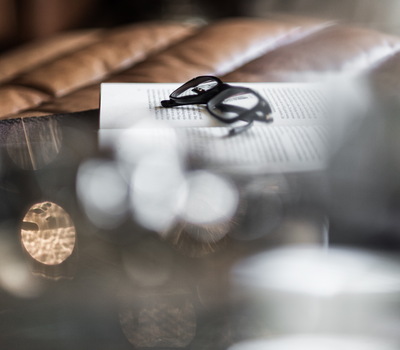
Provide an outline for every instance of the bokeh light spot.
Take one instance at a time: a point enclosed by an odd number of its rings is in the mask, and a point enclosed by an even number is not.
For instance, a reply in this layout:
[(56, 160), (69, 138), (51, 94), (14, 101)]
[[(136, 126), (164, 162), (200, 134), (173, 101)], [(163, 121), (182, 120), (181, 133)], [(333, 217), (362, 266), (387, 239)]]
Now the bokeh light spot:
[(189, 175), (187, 181), (187, 191), (186, 202), (183, 208), (182, 214), (182, 218), (188, 222), (196, 224), (207, 224), (211, 223), (224, 222), (230, 219), (234, 214), (237, 208), (239, 200), (239, 196), (235, 187), (228, 181), (221, 177), (205, 171), (196, 171)]
[(191, 301), (184, 297), (172, 296), (153, 295), (149, 297), (140, 298), (134, 306), (125, 306), (119, 313), (120, 324), (123, 332), (130, 343), (137, 348), (185, 348), (195, 337), (197, 326), (195, 309)]
[(92, 159), (80, 165), (77, 178), (77, 190), (79, 198), (84, 207), (86, 213), (91, 221), (98, 227), (108, 229), (116, 227), (124, 220), (127, 209), (128, 185), (120, 174), (116, 163), (112, 161), (101, 160), (97, 159)]
[(76, 230), (73, 222), (70, 216), (63, 208), (56, 204), (51, 202), (42, 202), (34, 205), (29, 209), (22, 221), (21, 234), (21, 241), (24, 247), (31, 257), (41, 263), (48, 265), (58, 265), (65, 261), (73, 252), (76, 240)]

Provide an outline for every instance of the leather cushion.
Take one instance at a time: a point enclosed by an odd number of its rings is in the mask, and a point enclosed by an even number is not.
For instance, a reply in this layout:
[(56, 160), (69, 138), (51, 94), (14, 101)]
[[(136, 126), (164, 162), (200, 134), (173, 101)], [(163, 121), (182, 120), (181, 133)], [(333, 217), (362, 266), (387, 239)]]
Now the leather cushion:
[(225, 81), (320, 81), (333, 75), (373, 73), (376, 78), (396, 84), (392, 73), (400, 68), (399, 58), (400, 38), (367, 29), (345, 26), (331, 21), (289, 16), (270, 17), (272, 18), (236, 18), (220, 20), (206, 25), (198, 26), (166, 21), (137, 23), (113, 29), (98, 29), (62, 34), (42, 42), (32, 43), (0, 57), (0, 119), (43, 115), (78, 111), (99, 108), (99, 83), (106, 82), (183, 82), (197, 75), (210, 74), (221, 76)]

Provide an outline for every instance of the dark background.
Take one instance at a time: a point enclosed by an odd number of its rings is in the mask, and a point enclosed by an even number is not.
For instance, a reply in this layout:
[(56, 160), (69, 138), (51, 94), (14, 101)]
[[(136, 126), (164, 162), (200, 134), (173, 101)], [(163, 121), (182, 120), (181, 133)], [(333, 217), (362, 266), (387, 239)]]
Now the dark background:
[(47, 36), (63, 30), (78, 29), (90, 27), (112, 26), (135, 21), (164, 19), (196, 21), (211, 21), (220, 17), (247, 16), (265, 17), (273, 13), (326, 17), (364, 25), (395, 34), (400, 32), (399, 25), (397, 20), (400, 9), (400, 3), (396, 0), (239, 0), (0, 0), (0, 50), (5, 50), (30, 40)]

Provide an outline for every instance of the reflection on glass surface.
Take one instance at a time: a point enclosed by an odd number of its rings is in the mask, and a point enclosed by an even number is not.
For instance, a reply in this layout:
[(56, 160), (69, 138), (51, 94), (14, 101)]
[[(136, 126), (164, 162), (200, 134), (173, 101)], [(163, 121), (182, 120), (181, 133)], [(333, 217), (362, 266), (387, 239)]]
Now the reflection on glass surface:
[(216, 251), (225, 245), (227, 235), (230, 231), (235, 223), (234, 217), (239, 205), (239, 194), (237, 188), (227, 179), (223, 177), (207, 171), (193, 171), (187, 173), (181, 188), (182, 194), (182, 202), (180, 211), (178, 217), (180, 222), (170, 230), (164, 233), (163, 236), (185, 255), (192, 257), (199, 257)]
[(164, 234), (164, 238), (169, 242), (182, 254), (189, 257), (201, 257), (218, 251), (222, 248), (226, 246), (228, 240), (227, 235), (234, 223), (227, 221), (214, 224), (208, 224), (198, 225), (182, 222), (168, 232)]
[(58, 122), (55, 120), (51, 119), (43, 123), (32, 123), (34, 122), (26, 123), (23, 118), (20, 123), (16, 124), (11, 127), (7, 138), (7, 150), (10, 157), (20, 168), (27, 170), (35, 170), (43, 168), (50, 163), (56, 158), (60, 151), (62, 140), (62, 134)]
[(254, 240), (268, 236), (278, 229), (284, 219), (284, 205), (292, 200), (293, 192), (284, 176), (280, 174), (274, 174), (261, 177), (255, 177), (241, 186), (241, 200), (235, 218), (236, 225), (228, 235), (238, 241), (249, 241)]
[(144, 240), (126, 248), (123, 250), (122, 259), (123, 265), (127, 275), (132, 281), (142, 287), (161, 287), (171, 278), (173, 261), (173, 256), (171, 251), (166, 246), (161, 244), (157, 241), (144, 239)]
[(139, 297), (130, 305), (125, 305), (119, 313), (120, 324), (124, 334), (131, 344), (138, 348), (150, 348), (154, 347), (169, 348), (184, 348), (192, 341), (195, 336), (197, 326), (195, 309), (191, 301), (178, 292), (172, 292), (171, 294), (161, 295), (155, 295), (151, 293), (147, 296), (143, 297)]
[(21, 241), (24, 247), (31, 257), (43, 264), (48, 265), (55, 265), (60, 264), (66, 260), (72, 253), (74, 249), (76, 238), (76, 232), (74, 224), (70, 217), (64, 209), (56, 204), (51, 202), (42, 202), (34, 205), (27, 212), (23, 220), (21, 230)]

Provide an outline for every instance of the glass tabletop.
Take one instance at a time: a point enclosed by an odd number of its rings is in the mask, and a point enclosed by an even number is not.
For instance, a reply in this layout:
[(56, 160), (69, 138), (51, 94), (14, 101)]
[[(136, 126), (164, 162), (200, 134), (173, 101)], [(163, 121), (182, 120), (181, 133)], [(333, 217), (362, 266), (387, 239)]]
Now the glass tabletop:
[[(258, 177), (237, 177), (193, 167), (165, 153), (136, 164), (121, 163), (110, 153), (98, 148), (98, 110), (79, 113), (2, 121), (0, 127), (0, 341), (7, 349), (78, 349), (183, 348), (198, 349), (210, 346), (223, 349), (251, 334), (263, 332), (241, 309), (241, 302), (232, 302), (231, 270), (238, 261), (276, 246), (299, 242), (321, 245), (325, 242), (325, 223), (310, 197), (305, 201), (298, 188), (308, 188), (307, 179), (302, 182), (278, 175)], [(291, 207), (303, 201), (303, 214), (291, 215)]]

